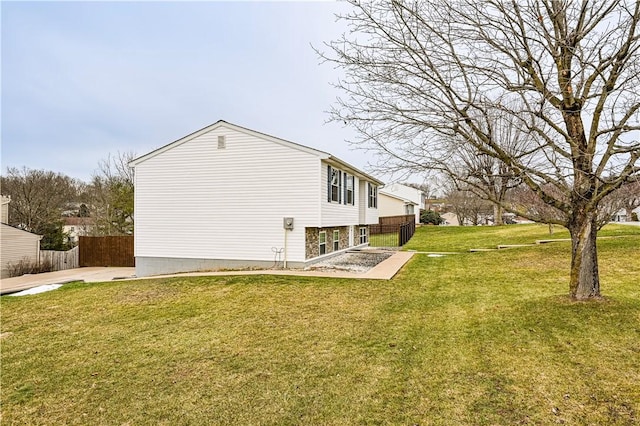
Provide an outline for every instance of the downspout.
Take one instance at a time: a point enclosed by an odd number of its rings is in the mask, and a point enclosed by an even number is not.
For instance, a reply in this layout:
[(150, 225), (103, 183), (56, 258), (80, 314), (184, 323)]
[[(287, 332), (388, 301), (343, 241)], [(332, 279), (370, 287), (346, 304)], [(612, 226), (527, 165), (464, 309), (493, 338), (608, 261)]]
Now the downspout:
[(287, 231), (295, 229), (294, 228), (294, 218), (292, 217), (284, 217), (283, 219), (284, 237), (284, 247), (283, 266), (286, 270), (287, 266), (287, 247), (288, 233)]
[(288, 229), (285, 228), (284, 231), (284, 249), (283, 264), (283, 268), (286, 269), (287, 269), (287, 243)]

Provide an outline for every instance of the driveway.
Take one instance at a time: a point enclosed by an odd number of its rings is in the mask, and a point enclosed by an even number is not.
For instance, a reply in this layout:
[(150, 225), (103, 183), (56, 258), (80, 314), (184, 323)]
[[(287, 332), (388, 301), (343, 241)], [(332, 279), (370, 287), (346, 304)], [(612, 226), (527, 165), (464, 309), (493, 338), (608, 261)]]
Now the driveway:
[(115, 279), (130, 278), (135, 275), (135, 268), (131, 267), (86, 267), (53, 272), (37, 274), (29, 274), (18, 277), (8, 278), (0, 280), (0, 294), (7, 294), (43, 285), (52, 284), (62, 284), (74, 281), (95, 282), (100, 282), (109, 281)]

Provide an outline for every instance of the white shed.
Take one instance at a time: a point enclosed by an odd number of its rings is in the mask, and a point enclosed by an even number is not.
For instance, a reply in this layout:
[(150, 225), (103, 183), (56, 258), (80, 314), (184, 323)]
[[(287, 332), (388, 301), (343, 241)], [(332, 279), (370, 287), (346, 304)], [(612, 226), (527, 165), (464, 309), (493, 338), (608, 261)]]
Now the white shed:
[(39, 260), (40, 248), (40, 241), (42, 236), (31, 233), (2, 223), (0, 231), (0, 242), (1, 268), (0, 277), (5, 278), (9, 276), (9, 269), (11, 265), (23, 261), (38, 265)]
[(136, 275), (141, 276), (178, 272), (227, 268), (270, 267), (277, 263), (289, 267), (303, 267), (318, 260), (354, 247), (368, 244), (368, 225), (377, 223), (377, 187), (383, 183), (328, 153), (235, 125), (222, 120), (134, 160), (129, 165), (135, 169), (135, 241)]

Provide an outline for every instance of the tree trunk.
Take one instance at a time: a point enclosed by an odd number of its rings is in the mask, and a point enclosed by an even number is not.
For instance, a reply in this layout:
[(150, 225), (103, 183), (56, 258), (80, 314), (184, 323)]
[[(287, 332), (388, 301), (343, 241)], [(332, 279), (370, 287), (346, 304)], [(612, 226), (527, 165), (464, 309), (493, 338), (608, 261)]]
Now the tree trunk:
[(625, 213), (626, 217), (624, 221), (629, 222), (633, 221), (633, 209), (630, 207), (625, 207)]
[(572, 255), (570, 279), (570, 295), (573, 300), (584, 300), (600, 297), (600, 291), (596, 241), (597, 233), (598, 230), (595, 211), (574, 216), (569, 226), (572, 242)]
[(503, 220), (502, 216), (503, 214), (503, 210), (502, 206), (498, 204), (494, 204), (493, 208), (494, 212), (494, 225), (503, 225)]

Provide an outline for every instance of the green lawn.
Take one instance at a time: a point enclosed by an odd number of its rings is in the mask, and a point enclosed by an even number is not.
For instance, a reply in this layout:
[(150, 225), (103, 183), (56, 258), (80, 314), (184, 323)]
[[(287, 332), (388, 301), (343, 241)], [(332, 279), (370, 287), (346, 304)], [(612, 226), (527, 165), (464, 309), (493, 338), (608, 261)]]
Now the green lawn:
[(369, 238), (369, 243), (370, 247), (398, 247), (399, 239), (398, 232), (392, 232), (394, 233), (389, 233), (370, 235)]
[[(569, 232), (565, 228), (554, 225), (553, 234), (549, 234), (549, 226), (539, 224), (525, 224), (523, 225), (511, 225), (488, 227), (468, 226), (460, 227), (438, 226), (423, 226), (419, 228), (414, 236), (403, 248), (409, 250), (440, 252), (448, 252), (467, 251), (471, 249), (495, 248), (499, 245), (518, 244), (534, 244), (537, 240), (566, 239), (570, 238)], [(625, 235), (640, 235), (640, 227), (627, 225), (608, 224), (598, 233), (599, 237), (607, 237)]]
[[(317, 425), (390, 424), (409, 425), (512, 425), (520, 424), (635, 425), (640, 421), (640, 234), (632, 227), (608, 231), (621, 237), (599, 241), (603, 302), (575, 303), (568, 301), (569, 242), (490, 252), (434, 257), (417, 254), (391, 282), (266, 276), (182, 278), (66, 285), (59, 290), (34, 296), (1, 298), (1, 424), (208, 425), (212, 424)], [(499, 237), (512, 241), (536, 235), (536, 231), (518, 227), (478, 228), (479, 234), (459, 228), (421, 228), (411, 242), (418, 247), (456, 247), (464, 249)]]

